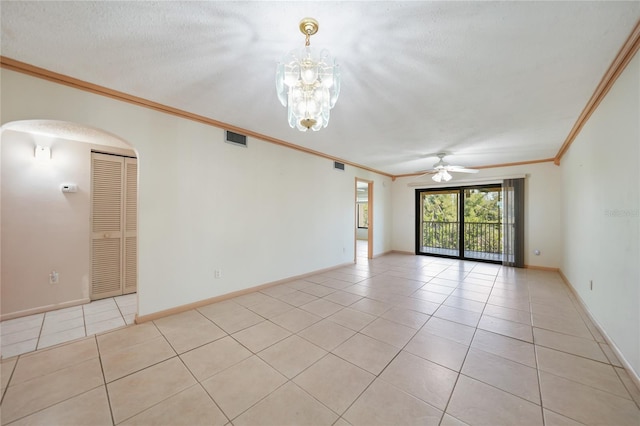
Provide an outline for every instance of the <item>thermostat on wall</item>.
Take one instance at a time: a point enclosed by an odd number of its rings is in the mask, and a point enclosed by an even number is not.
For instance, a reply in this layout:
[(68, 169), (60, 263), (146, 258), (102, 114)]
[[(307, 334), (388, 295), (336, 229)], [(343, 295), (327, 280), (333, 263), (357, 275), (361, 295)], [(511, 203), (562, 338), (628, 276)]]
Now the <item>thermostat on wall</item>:
[(78, 189), (77, 184), (67, 183), (61, 185), (61, 191), (64, 193), (73, 193), (77, 192)]

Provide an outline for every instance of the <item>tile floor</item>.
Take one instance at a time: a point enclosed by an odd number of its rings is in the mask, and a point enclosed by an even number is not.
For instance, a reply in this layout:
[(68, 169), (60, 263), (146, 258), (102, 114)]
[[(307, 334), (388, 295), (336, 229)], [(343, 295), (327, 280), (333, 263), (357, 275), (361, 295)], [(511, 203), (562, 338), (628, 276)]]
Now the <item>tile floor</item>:
[(99, 300), (91, 303), (0, 322), (0, 354), (3, 359), (45, 348), (99, 333), (133, 324), (137, 308), (137, 297), (135, 293), (121, 296)]
[(397, 254), (390, 255), (294, 281), (179, 314), (3, 360), (1, 364), (2, 390), (1, 423), (15, 425), (210, 425), (432, 425), (640, 425), (640, 393), (594, 326), (585, 318), (557, 273), (515, 269), (480, 263)]

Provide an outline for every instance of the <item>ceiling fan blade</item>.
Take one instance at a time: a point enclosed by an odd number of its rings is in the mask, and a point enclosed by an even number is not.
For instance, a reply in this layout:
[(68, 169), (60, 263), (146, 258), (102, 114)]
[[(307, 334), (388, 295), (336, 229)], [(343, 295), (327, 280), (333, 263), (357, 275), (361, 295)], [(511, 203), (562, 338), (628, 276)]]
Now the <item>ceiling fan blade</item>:
[(450, 172), (461, 173), (477, 173), (480, 171), (476, 169), (458, 168), (454, 168), (449, 170)]

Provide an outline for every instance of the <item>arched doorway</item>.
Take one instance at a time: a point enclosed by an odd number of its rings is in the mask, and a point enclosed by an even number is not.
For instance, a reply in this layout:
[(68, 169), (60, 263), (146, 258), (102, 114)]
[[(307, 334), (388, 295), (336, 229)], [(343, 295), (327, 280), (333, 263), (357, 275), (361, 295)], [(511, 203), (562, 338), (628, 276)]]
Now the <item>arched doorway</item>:
[[(16, 335), (9, 339), (3, 338), (2, 357), (18, 354), (63, 342), (66, 335), (68, 340), (104, 331), (133, 322), (138, 309), (137, 294), (130, 298), (126, 306), (113, 301), (111, 313), (106, 301), (101, 308), (88, 308), (91, 297), (91, 211), (92, 153), (97, 152), (128, 157), (137, 157), (137, 153), (131, 144), (106, 131), (81, 124), (52, 120), (27, 120), (8, 123), (1, 127), (1, 154), (0, 158), (2, 243), (0, 254), (2, 265), (2, 318), (4, 325), (22, 320), (27, 324), (29, 316), (34, 316), (34, 326), (40, 317), (40, 331), (35, 342), (26, 335)], [(61, 321), (53, 323), (54, 311)], [(121, 315), (121, 323), (115, 316), (117, 310)], [(14, 348), (6, 348), (10, 344), (15, 344)], [(15, 327), (22, 332), (23, 327)]]

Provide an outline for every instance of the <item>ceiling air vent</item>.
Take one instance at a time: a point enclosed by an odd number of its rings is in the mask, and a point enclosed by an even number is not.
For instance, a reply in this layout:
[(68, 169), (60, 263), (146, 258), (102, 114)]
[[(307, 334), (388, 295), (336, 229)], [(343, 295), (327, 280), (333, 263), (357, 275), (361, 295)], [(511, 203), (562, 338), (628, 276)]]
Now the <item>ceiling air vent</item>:
[(345, 169), (345, 165), (346, 164), (335, 161), (334, 162), (334, 169), (344, 171)]
[(226, 141), (227, 142), (238, 146), (247, 147), (247, 136), (243, 135), (229, 131), (225, 131)]

